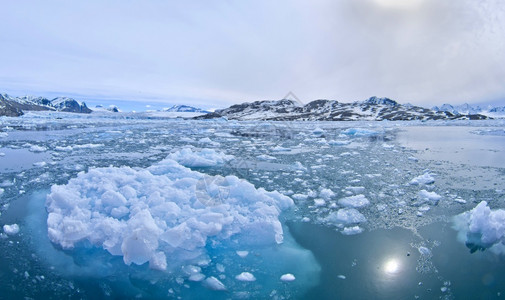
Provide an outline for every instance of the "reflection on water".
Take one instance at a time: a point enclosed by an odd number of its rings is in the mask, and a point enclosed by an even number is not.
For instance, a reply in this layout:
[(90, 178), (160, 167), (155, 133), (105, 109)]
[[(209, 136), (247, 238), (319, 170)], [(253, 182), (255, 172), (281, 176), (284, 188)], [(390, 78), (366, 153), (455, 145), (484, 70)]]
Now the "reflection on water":
[(448, 297), (458, 299), (499, 299), (505, 285), (505, 259), (488, 251), (471, 254), (465, 246), (456, 240), (454, 231), (448, 223), (436, 223), (420, 228), (417, 235), (406, 229), (396, 228), (388, 230), (381, 229), (352, 236), (346, 236), (324, 226), (305, 223), (290, 223), (289, 228), (297, 242), (313, 251), (322, 268), (320, 284), (304, 296), (309, 299), (431, 299)]
[(399, 272), (400, 270), (400, 265), (397, 259), (393, 258), (388, 260), (387, 260), (384, 265), (384, 271), (386, 275), (393, 275)]
[(404, 127), (398, 135), (398, 139), (401, 144), (407, 147), (418, 151), (420, 158), (439, 161), (446, 161), (471, 165), (476, 166), (505, 167), (505, 152), (505, 136), (489, 135), (481, 135), (473, 133), (479, 130), (475, 127), (446, 126), (442, 128), (440, 127)]

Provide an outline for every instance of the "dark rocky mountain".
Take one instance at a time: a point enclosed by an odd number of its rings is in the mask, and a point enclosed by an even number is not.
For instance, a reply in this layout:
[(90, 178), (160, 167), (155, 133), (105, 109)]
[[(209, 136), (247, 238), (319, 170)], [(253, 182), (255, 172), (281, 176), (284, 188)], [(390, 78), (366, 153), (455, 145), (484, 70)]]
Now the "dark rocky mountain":
[(234, 105), (202, 116), (194, 117), (197, 119), (208, 119), (224, 117), (233, 120), (261, 120), (284, 121), (288, 120), (327, 121), (350, 121), (367, 120), (374, 121), (389, 120), (393, 121), (400, 120), (443, 120), (466, 119), (476, 120), (483, 119), (488, 119), (488, 117), (480, 114), (455, 114), (445, 111), (436, 111), (421, 107), (408, 104), (402, 105), (393, 100), (386, 98), (371, 97), (367, 100), (361, 102), (347, 103), (343, 103), (333, 100), (315, 100), (305, 105), (301, 105), (294, 101), (285, 99), (277, 101), (259, 101)]
[(62, 97), (55, 98), (51, 100), (41, 97), (23, 96), (25, 97), (13, 97), (6, 94), (0, 94), (0, 116), (18, 116), (22, 115), (24, 111), (56, 111), (80, 113), (91, 113), (91, 111), (84, 102), (80, 103), (72, 98)]

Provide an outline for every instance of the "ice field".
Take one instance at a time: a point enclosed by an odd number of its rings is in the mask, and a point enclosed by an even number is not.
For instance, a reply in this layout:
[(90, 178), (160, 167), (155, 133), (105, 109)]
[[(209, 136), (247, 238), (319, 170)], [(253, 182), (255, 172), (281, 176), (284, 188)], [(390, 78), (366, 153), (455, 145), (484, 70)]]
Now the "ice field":
[(222, 119), (202, 121), (163, 118), (138, 114), (104, 114), (29, 113), (19, 118), (0, 117), (0, 298), (27, 299), (108, 299), (131, 298), (160, 299), (373, 299), (500, 299), (505, 294), (505, 121), (359, 122), (239, 122)]

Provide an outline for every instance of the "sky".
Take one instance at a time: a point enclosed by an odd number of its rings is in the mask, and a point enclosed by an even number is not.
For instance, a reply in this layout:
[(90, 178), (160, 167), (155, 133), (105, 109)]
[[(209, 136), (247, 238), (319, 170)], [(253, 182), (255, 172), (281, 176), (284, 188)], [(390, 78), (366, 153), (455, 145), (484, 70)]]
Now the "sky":
[(291, 92), (304, 103), (317, 99), (330, 99), (345, 102), (361, 101), (373, 96), (388, 97), (398, 101), (428, 107), (441, 104), (486, 103), (505, 106), (505, 2), (501, 0), (356, 0), (225, 1), (99, 0), (75, 1), (20, 1), (0, 0), (2, 23), (0, 27), (0, 92), (15, 96), (32, 95), (49, 97), (70, 96), (89, 104), (118, 105), (122, 108), (155, 109), (181, 103), (204, 108), (223, 108), (238, 103), (269, 99), (281, 99)]

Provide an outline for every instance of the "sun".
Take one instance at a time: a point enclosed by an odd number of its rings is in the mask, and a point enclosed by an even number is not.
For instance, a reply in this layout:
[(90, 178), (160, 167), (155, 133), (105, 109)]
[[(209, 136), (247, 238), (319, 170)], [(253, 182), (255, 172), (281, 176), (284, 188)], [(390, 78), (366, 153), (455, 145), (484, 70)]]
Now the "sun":
[(396, 9), (401, 9), (405, 10), (409, 9), (413, 9), (417, 8), (420, 4), (422, 4), (423, 0), (373, 0), (377, 5), (383, 7), (383, 8)]

